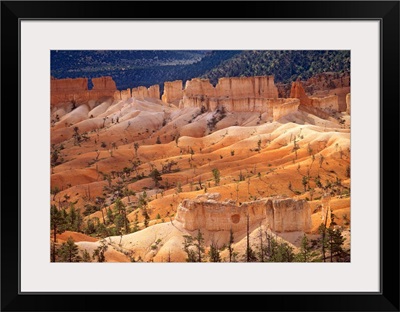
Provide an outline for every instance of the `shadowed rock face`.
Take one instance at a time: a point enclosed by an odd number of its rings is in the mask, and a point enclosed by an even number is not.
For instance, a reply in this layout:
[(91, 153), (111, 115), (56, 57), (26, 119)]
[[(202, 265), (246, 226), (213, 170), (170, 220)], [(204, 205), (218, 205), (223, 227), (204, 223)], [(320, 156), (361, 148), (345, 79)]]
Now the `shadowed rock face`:
[(200, 195), (193, 200), (186, 199), (179, 205), (175, 220), (181, 222), (184, 228), (190, 231), (201, 229), (205, 229), (211, 231), (228, 231), (231, 229), (235, 232), (245, 230), (247, 225), (247, 215), (249, 215), (249, 221), (250, 225), (265, 221), (274, 232), (283, 232), (300, 231), (309, 232), (311, 228), (311, 211), (308, 202), (304, 200), (298, 200), (290, 198), (283, 199), (277, 198), (266, 198), (251, 202), (244, 203), (237, 207), (234, 201), (219, 202), (220, 196), (218, 193)]

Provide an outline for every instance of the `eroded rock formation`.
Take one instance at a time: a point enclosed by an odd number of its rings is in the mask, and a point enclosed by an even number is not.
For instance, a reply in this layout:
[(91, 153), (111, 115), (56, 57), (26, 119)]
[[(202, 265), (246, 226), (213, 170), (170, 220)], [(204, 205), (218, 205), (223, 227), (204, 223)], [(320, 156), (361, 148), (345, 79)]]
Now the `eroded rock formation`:
[(311, 101), (307, 95), (306, 94), (301, 82), (299, 81), (295, 81), (297, 82), (293, 82), (292, 85), (290, 93), (290, 98), (297, 98), (299, 99), (301, 104), (307, 106), (311, 106)]
[(278, 90), (274, 84), (274, 80), (272, 76), (260, 76), (258, 77), (242, 77), (220, 78), (215, 88), (208, 79), (201, 79), (197, 78), (186, 81), (185, 90), (182, 90), (182, 81), (166, 82), (164, 86), (164, 92), (162, 99), (164, 102), (177, 104), (179, 99), (179, 108), (194, 107), (203, 109), (207, 111), (214, 111), (219, 108), (223, 107), (227, 112), (255, 112), (266, 113), (270, 121), (278, 119), (283, 116), (296, 111), (300, 102), (296, 99), (278, 99)]
[(309, 232), (311, 229), (311, 210), (307, 201), (288, 198), (266, 198), (242, 204), (238, 207), (234, 201), (219, 202), (220, 194), (217, 193), (198, 195), (194, 200), (186, 199), (178, 206), (177, 214), (175, 220), (181, 222), (184, 228), (190, 231), (201, 229), (205, 229), (211, 231), (238, 231), (245, 230), (247, 225), (247, 215), (249, 215), (249, 224), (258, 224), (263, 220), (274, 232), (283, 232), (300, 231)]
[(135, 88), (123, 90), (119, 91), (119, 90), (115, 91), (114, 95), (114, 99), (117, 100), (126, 100), (133, 97), (139, 100), (143, 100), (146, 98), (151, 98), (160, 99), (160, 92), (159, 85), (153, 85), (148, 88), (141, 86)]
[(88, 89), (88, 80), (87, 78), (83, 78), (69, 79), (71, 78), (63, 79), (58, 79), (52, 78), (51, 81), (51, 91), (56, 92), (77, 91), (87, 91)]
[(302, 106), (314, 108), (326, 112), (330, 113), (339, 111), (339, 105), (338, 96), (336, 95), (315, 96), (311, 97), (307, 96), (303, 87), (302, 82), (297, 81), (292, 83), (290, 95), (291, 98), (296, 98), (300, 100), (300, 105)]
[(114, 91), (117, 89), (115, 83), (112, 78), (113, 77), (107, 76), (104, 77), (92, 78), (93, 88), (92, 90), (97, 90), (95, 91), (102, 90), (109, 90)]
[(166, 103), (169, 103), (178, 104), (180, 100), (181, 100), (183, 96), (183, 92), (182, 88), (183, 84), (182, 85), (182, 80), (178, 80), (170, 82), (165, 82), (164, 85), (164, 91), (162, 97), (162, 101)]
[(93, 90), (88, 90), (88, 78), (64, 79), (51, 79), (51, 105), (54, 106), (61, 103), (72, 102), (77, 106), (86, 103), (90, 100), (96, 100), (102, 97), (113, 97), (116, 90), (115, 82), (113, 81), (111, 77), (92, 78), (93, 86)]
[[(233, 109), (234, 106), (241, 107), (240, 101), (244, 105), (255, 105), (253, 103), (258, 99), (274, 99), (278, 98), (278, 91), (274, 84), (274, 80), (272, 76), (259, 76), (255, 77), (240, 77), (220, 78), (215, 88), (207, 79), (194, 79), (187, 81), (183, 93), (182, 101), (180, 103), (180, 108), (198, 106), (202, 101), (207, 108), (216, 106), (208, 103), (211, 103), (227, 101), (235, 101), (237, 105), (227, 104)], [(248, 100), (249, 104), (246, 103)]]
[(114, 80), (111, 77), (108, 76), (104, 77), (92, 78), (93, 88), (92, 90), (88, 90), (88, 78), (64, 79), (51, 79), (51, 105), (56, 105), (61, 103), (72, 102), (76, 103), (78, 105), (86, 103), (90, 100), (97, 100), (103, 97), (111, 97), (117, 100), (126, 100), (133, 97), (142, 100), (146, 97), (160, 99), (160, 90), (159, 85), (154, 85), (147, 88), (142, 86), (135, 88), (123, 90), (117, 90)]
[(349, 92), (346, 96), (346, 110), (348, 114), (350, 114), (351, 108), (351, 95)]
[[(346, 96), (350, 91), (350, 73), (336, 73), (325, 72), (316, 75), (306, 80), (301, 81), (302, 86), (304, 89), (305, 93), (313, 97), (325, 97), (331, 95), (336, 95), (338, 98), (338, 110), (342, 112), (346, 111), (347, 107), (346, 102)], [(286, 98), (290, 96), (293, 86), (293, 84), (278, 83), (277, 85), (279, 96), (280, 97)]]

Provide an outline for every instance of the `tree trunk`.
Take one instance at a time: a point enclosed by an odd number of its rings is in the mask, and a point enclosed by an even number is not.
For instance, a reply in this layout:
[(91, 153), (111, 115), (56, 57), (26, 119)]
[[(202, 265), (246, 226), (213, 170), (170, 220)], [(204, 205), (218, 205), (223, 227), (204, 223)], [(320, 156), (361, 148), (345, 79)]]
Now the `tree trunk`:
[(249, 234), (249, 216), (247, 213), (247, 233), (246, 231), (247, 235), (247, 262), (250, 262), (250, 249)]
[(101, 209), (102, 217), (104, 226), (105, 225), (106, 225), (104, 213), (103, 209), (104, 209), (104, 207), (102, 208)]
[(56, 224), (54, 224), (53, 229), (53, 247), (52, 262), (55, 262), (56, 254), (56, 242), (57, 228)]

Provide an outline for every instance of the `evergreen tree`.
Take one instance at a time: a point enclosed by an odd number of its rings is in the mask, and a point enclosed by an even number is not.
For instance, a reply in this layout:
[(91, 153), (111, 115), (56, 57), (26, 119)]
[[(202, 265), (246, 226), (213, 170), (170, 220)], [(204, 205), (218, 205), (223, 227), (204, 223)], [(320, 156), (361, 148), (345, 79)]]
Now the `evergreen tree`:
[(266, 260), (265, 257), (265, 248), (263, 238), (263, 234), (261, 224), (260, 225), (259, 230), (259, 234), (258, 239), (259, 237), (259, 243), (257, 255), (259, 259), (260, 262), (264, 262)]
[(345, 260), (347, 255), (347, 254), (343, 249), (343, 244), (345, 240), (345, 239), (342, 234), (342, 231), (338, 228), (329, 228), (327, 232), (328, 236), (328, 246), (330, 253), (330, 261), (333, 262), (334, 257), (336, 260), (336, 262), (340, 262)]
[(83, 259), (79, 256), (79, 250), (72, 237), (69, 237), (67, 241), (63, 243), (62, 244), (58, 251), (58, 257), (59, 255), (60, 262), (79, 262)]
[(65, 223), (66, 225), (65, 215), (64, 215), (57, 209), (56, 205), (51, 205), (50, 225), (53, 232), (52, 252), (51, 253), (51, 261), (54, 262), (56, 261), (56, 246), (57, 240), (56, 238), (57, 234), (62, 234), (65, 230)]
[(93, 254), (93, 258), (96, 259), (97, 257), (97, 262), (106, 262), (105, 255), (106, 250), (107, 252), (108, 246), (103, 238), (100, 242), (100, 246), (94, 250)]
[(247, 214), (247, 229), (246, 236), (247, 238), (246, 243), (247, 241), (246, 250), (246, 262), (254, 262), (258, 259), (257, 258), (255, 254), (250, 245), (249, 221), (249, 214)]
[(99, 223), (99, 225), (98, 225), (96, 230), (98, 235), (103, 238), (109, 236), (109, 232), (107, 228), (103, 223)]
[(138, 213), (135, 213), (134, 225), (133, 226), (132, 232), (136, 232), (139, 231), (138, 220)]
[(185, 251), (187, 255), (186, 262), (196, 262), (196, 254), (192, 247), (193, 247), (193, 237), (189, 235), (184, 235), (183, 238), (184, 238), (183, 245), (183, 250)]
[(126, 214), (126, 207), (124, 203), (122, 202), (120, 198), (117, 198), (114, 208), (116, 212), (117, 215), (114, 221), (115, 224), (118, 230), (119, 233), (122, 227), (124, 227), (125, 234), (126, 234), (130, 233), (129, 222), (129, 221)]
[(183, 244), (183, 248), (187, 255), (187, 257), (186, 261), (189, 262), (202, 262), (204, 258), (204, 254), (205, 250), (204, 245), (204, 240), (203, 235), (200, 230), (198, 230), (197, 235), (193, 237), (189, 235), (185, 235), (183, 236), (184, 240)]
[(296, 260), (299, 262), (314, 262), (318, 260), (317, 258), (317, 254), (314, 252), (307, 236), (304, 234), (302, 239), (301, 242), (300, 250), (299, 254), (296, 255)]
[(288, 243), (284, 242), (280, 242), (282, 243), (278, 243), (275, 258), (277, 263), (278, 262), (293, 262), (295, 257), (294, 253), (293, 252), (293, 247), (289, 246)]
[(210, 262), (221, 262), (220, 252), (217, 245), (214, 241), (212, 241), (208, 254)]
[(90, 255), (88, 251), (85, 249), (82, 253), (81, 259), (82, 257), (82, 262), (91, 262), (91, 260), (92, 260)]
[(153, 169), (149, 175), (150, 178), (152, 178), (155, 184), (155, 187), (158, 187), (159, 185), (159, 181), (163, 180), (162, 179), (160, 172), (156, 169)]
[(113, 212), (110, 207), (107, 210), (107, 219), (108, 223), (113, 223), (114, 221), (114, 216)]
[(204, 255), (205, 250), (204, 245), (204, 240), (203, 235), (199, 229), (198, 232), (193, 242), (194, 242), (194, 245), (197, 251), (197, 262), (202, 262)]
[(79, 232), (83, 221), (80, 211), (75, 209), (74, 204), (71, 203), (67, 219), (68, 226), (67, 224), (69, 230)]
[(234, 237), (233, 232), (231, 227), (230, 232), (230, 234), (228, 247), (229, 253), (229, 262), (233, 262), (232, 261), (234, 250), (233, 245), (234, 241)]
[(219, 185), (220, 181), (220, 172), (217, 168), (213, 168), (215, 169), (212, 169), (212, 173), (214, 178), (215, 184), (217, 186)]
[(148, 213), (147, 207), (148, 203), (147, 194), (145, 190), (140, 196), (139, 194), (138, 203), (138, 207), (141, 208), (142, 212), (142, 216), (144, 217), (144, 223), (145, 227), (148, 227), (149, 223), (150, 217)]

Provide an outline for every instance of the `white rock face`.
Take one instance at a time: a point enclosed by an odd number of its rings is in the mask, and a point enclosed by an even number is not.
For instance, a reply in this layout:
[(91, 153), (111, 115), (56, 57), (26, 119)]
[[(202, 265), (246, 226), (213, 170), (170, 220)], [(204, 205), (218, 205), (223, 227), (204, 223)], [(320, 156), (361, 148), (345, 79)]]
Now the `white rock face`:
[(233, 201), (219, 202), (220, 194), (215, 193), (198, 196), (195, 200), (186, 199), (179, 205), (175, 220), (181, 222), (183, 227), (190, 231), (201, 229), (205, 229), (211, 231), (229, 231), (231, 228), (234, 232), (246, 229), (247, 223), (247, 214), (249, 218), (250, 225), (264, 221), (267, 223), (274, 232), (283, 232), (300, 231), (309, 232), (311, 228), (311, 210), (307, 201), (288, 198), (284, 199), (270, 198), (266, 198), (251, 202), (244, 203), (238, 207)]

